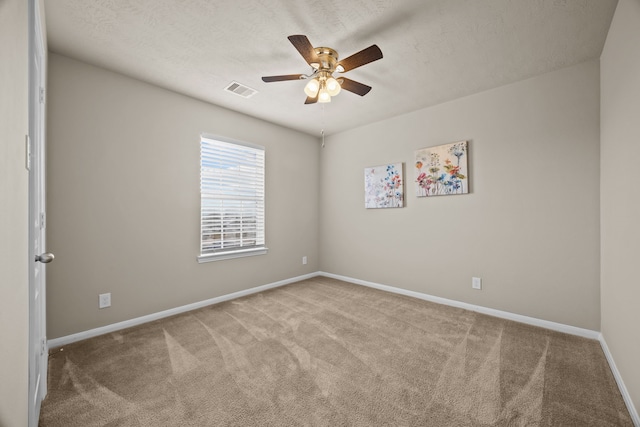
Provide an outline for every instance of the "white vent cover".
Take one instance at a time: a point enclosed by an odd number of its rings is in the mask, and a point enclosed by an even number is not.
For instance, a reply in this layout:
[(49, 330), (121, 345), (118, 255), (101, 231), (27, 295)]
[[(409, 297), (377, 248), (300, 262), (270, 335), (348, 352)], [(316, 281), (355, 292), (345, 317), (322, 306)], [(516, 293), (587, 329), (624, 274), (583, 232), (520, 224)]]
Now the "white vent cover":
[(234, 81), (230, 84), (224, 89), (228, 91), (240, 96), (244, 98), (249, 98), (256, 94), (258, 91)]

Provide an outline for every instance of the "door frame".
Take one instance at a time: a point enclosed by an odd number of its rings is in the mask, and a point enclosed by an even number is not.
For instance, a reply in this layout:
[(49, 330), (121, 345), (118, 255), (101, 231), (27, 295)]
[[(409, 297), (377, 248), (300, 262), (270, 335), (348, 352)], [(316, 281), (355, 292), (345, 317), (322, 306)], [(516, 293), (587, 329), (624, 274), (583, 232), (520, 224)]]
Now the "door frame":
[[(28, 0), (28, 49), (29, 99), (28, 104), (29, 124), (27, 142), (29, 174), (29, 224), (28, 241), (29, 289), (29, 348), (28, 423), (29, 427), (37, 427), (39, 420), (40, 406), (47, 392), (47, 376), (48, 354), (46, 335), (46, 265), (35, 261), (35, 257), (46, 251), (45, 225), (46, 221), (45, 210), (45, 161), (46, 115), (45, 104), (47, 67), (46, 56), (46, 40), (43, 32), (42, 13), (40, 0)], [(38, 275), (35, 269), (39, 269)]]

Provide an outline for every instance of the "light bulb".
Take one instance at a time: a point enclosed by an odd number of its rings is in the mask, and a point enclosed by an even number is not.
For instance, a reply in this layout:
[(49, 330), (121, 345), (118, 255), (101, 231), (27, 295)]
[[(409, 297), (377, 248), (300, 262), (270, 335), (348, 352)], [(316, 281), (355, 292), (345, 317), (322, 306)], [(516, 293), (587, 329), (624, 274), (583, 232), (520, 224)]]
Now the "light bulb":
[(326, 103), (331, 102), (331, 96), (327, 90), (326, 87), (321, 88), (318, 95), (318, 102), (322, 103)]
[(306, 85), (304, 89), (305, 94), (311, 98), (315, 98), (318, 94), (320, 87), (319, 81), (315, 78), (309, 81)]
[(329, 77), (326, 81), (326, 87), (329, 94), (329, 95), (334, 96), (338, 95), (340, 93), (341, 87), (337, 80), (333, 77)]

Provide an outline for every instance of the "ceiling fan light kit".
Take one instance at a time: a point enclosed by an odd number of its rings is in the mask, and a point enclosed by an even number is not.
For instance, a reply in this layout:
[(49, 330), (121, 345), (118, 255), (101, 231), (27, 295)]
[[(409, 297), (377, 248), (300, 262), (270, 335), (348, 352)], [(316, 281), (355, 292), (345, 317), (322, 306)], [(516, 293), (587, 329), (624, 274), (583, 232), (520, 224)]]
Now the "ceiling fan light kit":
[(343, 89), (362, 96), (366, 95), (371, 89), (371, 87), (350, 79), (333, 77), (334, 72), (343, 73), (382, 58), (382, 53), (377, 45), (373, 45), (354, 54), (339, 62), (337, 50), (326, 47), (313, 47), (305, 35), (293, 35), (288, 37), (289, 40), (312, 68), (311, 75), (297, 74), (261, 77), (264, 82), (270, 82), (305, 79), (309, 79), (303, 90), (307, 96), (305, 104), (312, 104), (317, 102), (324, 103), (331, 102), (331, 97), (338, 95)]
[(304, 91), (307, 96), (313, 98), (318, 98), (318, 102), (330, 102), (332, 97), (337, 95), (341, 92), (341, 87), (338, 81), (326, 72), (321, 71), (317, 77), (311, 78), (304, 88)]

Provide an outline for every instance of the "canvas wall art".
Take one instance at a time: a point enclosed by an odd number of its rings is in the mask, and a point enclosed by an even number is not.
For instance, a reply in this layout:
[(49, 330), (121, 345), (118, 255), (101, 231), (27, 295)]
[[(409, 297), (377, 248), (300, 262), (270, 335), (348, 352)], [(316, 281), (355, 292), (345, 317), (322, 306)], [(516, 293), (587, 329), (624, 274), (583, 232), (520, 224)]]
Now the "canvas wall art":
[(465, 194), (469, 192), (469, 183), (467, 166), (468, 144), (467, 140), (453, 143), (421, 149), (415, 152), (415, 174), (416, 196), (423, 197), (442, 195)]
[(403, 162), (385, 165), (365, 168), (364, 174), (365, 192), (365, 208), (396, 208), (403, 207), (404, 196), (403, 173)]

